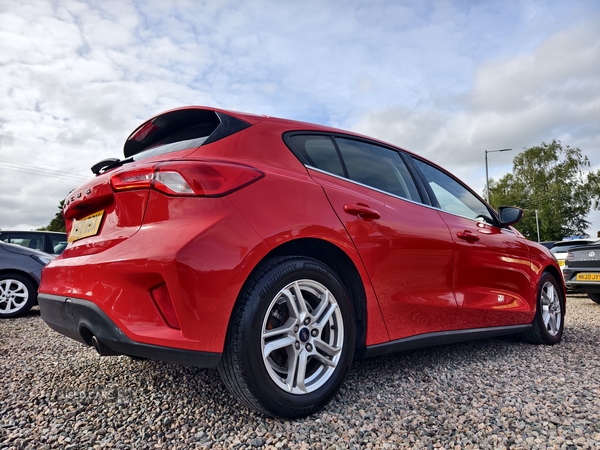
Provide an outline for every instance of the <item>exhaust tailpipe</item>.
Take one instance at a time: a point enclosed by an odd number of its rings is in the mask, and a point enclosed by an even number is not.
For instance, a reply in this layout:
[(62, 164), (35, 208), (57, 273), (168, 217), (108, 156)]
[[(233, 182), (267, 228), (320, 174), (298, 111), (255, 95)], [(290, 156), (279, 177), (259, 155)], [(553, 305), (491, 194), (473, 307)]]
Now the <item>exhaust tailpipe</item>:
[(117, 356), (122, 354), (120, 353), (115, 351), (110, 348), (101, 342), (96, 336), (92, 336), (91, 340), (93, 346), (97, 352), (100, 356)]

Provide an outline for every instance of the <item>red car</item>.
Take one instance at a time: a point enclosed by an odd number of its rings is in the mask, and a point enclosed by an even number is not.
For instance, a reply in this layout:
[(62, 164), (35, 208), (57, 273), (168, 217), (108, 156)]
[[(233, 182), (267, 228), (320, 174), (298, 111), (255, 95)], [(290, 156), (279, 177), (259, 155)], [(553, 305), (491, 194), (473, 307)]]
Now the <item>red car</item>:
[(562, 338), (565, 309), (565, 288), (558, 264), (546, 248), (527, 240), (510, 226), (523, 216), (519, 208), (505, 207), (496, 212), (464, 184), (443, 169), (410, 152), (355, 133), (312, 124), (204, 107), (187, 107), (162, 113), (135, 129), (124, 145), (124, 159), (107, 159), (93, 166), (94, 178), (71, 193), (64, 206), (69, 244), (44, 270), (38, 296), (42, 317), (51, 328), (95, 348), (102, 355), (126, 355), (206, 367), (217, 367), (227, 388), (246, 406), (269, 415), (298, 418), (318, 411), (334, 396), (354, 358), (379, 355), (406, 349), (516, 333), (537, 344), (557, 344)]

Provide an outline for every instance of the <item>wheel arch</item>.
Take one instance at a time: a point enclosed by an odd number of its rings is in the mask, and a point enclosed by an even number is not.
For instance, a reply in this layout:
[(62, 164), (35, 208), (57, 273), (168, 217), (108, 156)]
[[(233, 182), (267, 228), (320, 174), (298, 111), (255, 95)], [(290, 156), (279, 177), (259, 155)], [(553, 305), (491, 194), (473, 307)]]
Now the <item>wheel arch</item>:
[(17, 275), (22, 277), (26, 279), (33, 284), (34, 292), (34, 299), (32, 304), (27, 309), (28, 312), (32, 305), (33, 306), (38, 305), (37, 293), (39, 288), (39, 281), (29, 273), (27, 272), (12, 268), (8, 269), (0, 269), (0, 277), (3, 277), (7, 275)]
[[(339, 247), (328, 241), (316, 238), (298, 238), (281, 244), (268, 252), (256, 265), (246, 279), (251, 279), (253, 274), (266, 260), (277, 257), (293, 256), (314, 258), (332, 269), (341, 280), (348, 293), (355, 320), (356, 330), (355, 357), (360, 357), (364, 352), (366, 348), (367, 322), (367, 298), (365, 288), (359, 271), (352, 259)], [(245, 283), (240, 292), (244, 291)], [(237, 298), (236, 305), (240, 302)]]
[(543, 275), (543, 272), (548, 272), (560, 281), (562, 275), (554, 266), (550, 265), (549, 264), (542, 272)]
[(24, 271), (18, 270), (19, 269), (14, 269), (10, 268), (12, 269), (0, 269), (0, 276), (6, 275), (9, 274), (14, 274), (19, 275), (25, 277), (32, 282), (36, 290), (36, 293), (39, 288), (39, 284), (38, 280), (30, 274)]
[[(563, 307), (566, 314), (566, 289), (563, 277), (559, 270), (555, 267), (549, 264), (540, 274), (540, 280), (544, 273), (548, 273), (554, 277), (559, 285), (562, 287), (562, 291)], [(536, 290), (537, 293), (537, 287)]]

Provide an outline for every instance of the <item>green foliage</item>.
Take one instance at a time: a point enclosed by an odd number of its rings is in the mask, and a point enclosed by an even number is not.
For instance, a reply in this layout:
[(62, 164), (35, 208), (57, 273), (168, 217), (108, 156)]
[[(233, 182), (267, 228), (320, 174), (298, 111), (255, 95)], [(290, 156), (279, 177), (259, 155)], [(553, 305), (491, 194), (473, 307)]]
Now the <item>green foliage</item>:
[(590, 166), (588, 158), (577, 148), (563, 147), (560, 141), (554, 140), (548, 144), (543, 142), (540, 146), (531, 147), (516, 156), (513, 161), (513, 172), (504, 176), (498, 181), (490, 180), (490, 203), (496, 209), (500, 206), (518, 206), (526, 210), (524, 217), (516, 227), (528, 238), (537, 241), (537, 231), (535, 215), (536, 209), (538, 213), (541, 241), (561, 240), (564, 236), (585, 235), (590, 223), (585, 219), (591, 209), (600, 209), (600, 171), (584, 173)]
[(54, 218), (51, 221), (49, 225), (45, 227), (39, 228), (40, 231), (49, 231), (62, 232), (66, 232), (66, 227), (64, 217), (62, 213), (64, 202), (64, 200), (61, 200), (58, 207), (60, 211), (56, 213)]

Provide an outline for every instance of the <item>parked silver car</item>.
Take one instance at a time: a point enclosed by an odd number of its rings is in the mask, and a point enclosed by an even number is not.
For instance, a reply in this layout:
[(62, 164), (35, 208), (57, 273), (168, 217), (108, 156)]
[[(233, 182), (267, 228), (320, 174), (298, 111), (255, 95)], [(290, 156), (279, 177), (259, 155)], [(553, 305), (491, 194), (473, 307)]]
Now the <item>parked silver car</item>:
[(37, 302), (37, 292), (39, 285), (41, 272), (45, 265), (52, 260), (55, 256), (36, 250), (17, 245), (9, 244), (0, 241), (0, 318), (9, 318), (25, 315)]

